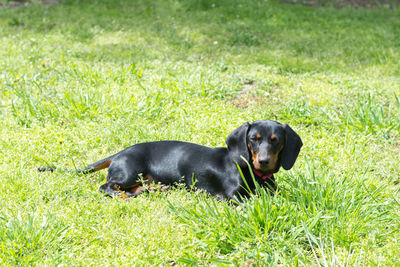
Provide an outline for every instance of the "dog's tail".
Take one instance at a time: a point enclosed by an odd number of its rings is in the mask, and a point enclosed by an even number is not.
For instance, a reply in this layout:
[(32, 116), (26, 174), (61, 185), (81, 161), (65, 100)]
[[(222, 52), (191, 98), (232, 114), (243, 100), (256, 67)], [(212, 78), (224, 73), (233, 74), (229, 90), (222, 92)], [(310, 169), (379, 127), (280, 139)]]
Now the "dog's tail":
[[(111, 165), (112, 161), (117, 154), (111, 156), (96, 162), (87, 166), (82, 169), (78, 169), (72, 170), (65, 169), (62, 171), (69, 172), (73, 172), (82, 174), (86, 174), (90, 173), (95, 172), (102, 169), (107, 168)], [(51, 172), (55, 171), (58, 168), (54, 167), (39, 167), (38, 170), (40, 172), (50, 171)]]

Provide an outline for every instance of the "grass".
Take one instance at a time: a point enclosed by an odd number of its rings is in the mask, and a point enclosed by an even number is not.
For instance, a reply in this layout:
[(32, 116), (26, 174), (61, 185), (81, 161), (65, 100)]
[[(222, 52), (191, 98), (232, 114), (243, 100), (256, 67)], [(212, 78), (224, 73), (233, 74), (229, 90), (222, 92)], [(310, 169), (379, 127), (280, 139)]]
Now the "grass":
[[(38, 3), (12, 8), (0, 7), (0, 113), (2, 118), (0, 150), (0, 265), (7, 265), (321, 265), (398, 266), (400, 228), (399, 162), (400, 148), (400, 48), (400, 10), (381, 7), (376, 9), (317, 7), (284, 4), (273, 1), (199, 1), (183, 0), (153, 1), (70, 1), (43, 6)], [(148, 193), (129, 201), (105, 198), (98, 193), (98, 188), (105, 180), (105, 171), (83, 176), (68, 173), (38, 174), (35, 167), (49, 164), (67, 168), (81, 167), (135, 143), (166, 139), (184, 140), (209, 146), (223, 146), (225, 137), (243, 122), (272, 118), (290, 124), (302, 137), (304, 145), (294, 169), (277, 173), (279, 193), (273, 197), (260, 190), (245, 203), (235, 207), (198, 192), (188, 192), (179, 188), (166, 193)]]

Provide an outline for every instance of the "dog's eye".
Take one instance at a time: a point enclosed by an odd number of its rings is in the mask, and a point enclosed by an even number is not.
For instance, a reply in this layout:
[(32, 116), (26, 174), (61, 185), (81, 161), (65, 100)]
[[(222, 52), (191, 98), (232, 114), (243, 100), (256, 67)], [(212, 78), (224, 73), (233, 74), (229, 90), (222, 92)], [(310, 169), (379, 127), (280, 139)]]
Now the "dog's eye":
[(273, 142), (276, 142), (277, 141), (277, 137), (275, 135), (271, 135), (270, 139), (272, 143)]
[(257, 135), (250, 137), (250, 140), (256, 142), (254, 141), (259, 141), (261, 139), (261, 135), (257, 134)]

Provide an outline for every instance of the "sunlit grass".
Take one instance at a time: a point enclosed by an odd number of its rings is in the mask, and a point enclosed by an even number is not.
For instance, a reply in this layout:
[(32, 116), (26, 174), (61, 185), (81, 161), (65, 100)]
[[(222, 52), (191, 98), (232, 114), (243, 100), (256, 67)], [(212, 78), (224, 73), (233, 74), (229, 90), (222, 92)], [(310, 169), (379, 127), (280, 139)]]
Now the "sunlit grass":
[[(0, 263), (4, 265), (146, 265), (150, 264), (237, 265), (395, 265), (400, 251), (399, 177), (400, 147), (400, 74), (398, 66), (400, 55), (397, 38), (400, 34), (399, 10), (306, 7), (267, 1), (65, 1), (60, 4), (41, 6), (38, 1), (31, 5), (0, 9), (0, 111), (2, 117), (0, 149)], [(244, 121), (274, 119), (290, 124), (302, 137), (304, 145), (294, 169), (276, 174), (280, 192), (273, 197), (261, 190), (240, 206), (218, 201), (201, 192), (191, 192), (178, 188), (166, 193), (148, 193), (130, 201), (105, 198), (98, 193), (98, 187), (105, 181), (105, 171), (83, 176), (66, 173), (36, 173), (37, 166), (52, 165), (68, 168), (80, 167), (109, 155), (135, 143), (167, 139), (183, 140), (210, 146), (225, 146), (224, 138)]]

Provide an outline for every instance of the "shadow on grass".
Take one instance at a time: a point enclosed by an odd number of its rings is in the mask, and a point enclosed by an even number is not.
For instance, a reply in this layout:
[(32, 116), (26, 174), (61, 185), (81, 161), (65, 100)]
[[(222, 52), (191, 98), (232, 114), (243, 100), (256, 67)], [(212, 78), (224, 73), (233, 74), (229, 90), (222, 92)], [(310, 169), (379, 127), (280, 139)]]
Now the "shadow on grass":
[[(97, 51), (91, 51), (90, 61), (95, 57), (103, 61), (113, 61), (117, 58), (123, 62), (137, 58), (145, 60), (152, 57), (161, 58), (167, 53), (181, 54), (183, 59), (195, 53), (207, 56), (220, 56), (227, 50), (234, 56), (248, 54), (241, 61), (277, 66), (282, 73), (300, 73), (320, 71), (339, 70), (351, 71), (362, 65), (376, 65), (388, 63), (388, 58), (400, 56), (395, 36), (400, 36), (398, 10), (378, 9), (369, 10), (363, 9), (334, 9), (330, 7), (322, 8), (286, 5), (275, 1), (196, 1), (192, 0), (150, 1), (76, 1), (68, 0), (59, 5), (22, 7), (5, 14), (10, 25), (14, 26), (17, 31), (30, 30), (48, 35), (60, 33), (75, 42), (88, 43), (93, 42), (95, 38), (111, 32), (126, 35), (128, 43), (116, 43), (99, 45)], [(152, 47), (155, 51), (153, 55), (144, 53), (145, 47)], [(81, 56), (83, 52), (78, 52), (76, 56)], [(395, 72), (394, 65), (391, 71)]]

